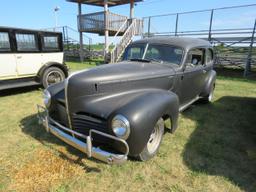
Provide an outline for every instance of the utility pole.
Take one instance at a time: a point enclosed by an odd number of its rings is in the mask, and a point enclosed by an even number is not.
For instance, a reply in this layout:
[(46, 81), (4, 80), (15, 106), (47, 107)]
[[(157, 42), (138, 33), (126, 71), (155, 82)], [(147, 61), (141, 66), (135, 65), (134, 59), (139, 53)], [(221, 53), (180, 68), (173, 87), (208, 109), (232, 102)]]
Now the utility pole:
[(208, 40), (210, 43), (212, 40), (212, 29), (213, 19), (214, 13), (214, 9), (212, 9), (210, 19), (209, 29)]
[(60, 9), (61, 8), (57, 6), (54, 8), (55, 22), (55, 27), (54, 31), (57, 29), (58, 25), (58, 17), (57, 13)]

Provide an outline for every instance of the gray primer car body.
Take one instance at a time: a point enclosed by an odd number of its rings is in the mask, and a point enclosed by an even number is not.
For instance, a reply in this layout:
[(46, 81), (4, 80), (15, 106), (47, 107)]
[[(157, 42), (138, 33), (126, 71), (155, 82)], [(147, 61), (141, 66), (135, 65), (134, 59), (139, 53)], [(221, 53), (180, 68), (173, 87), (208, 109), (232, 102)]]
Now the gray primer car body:
[[(64, 82), (47, 88), (52, 96), (51, 106), (49, 108), (49, 115), (54, 119), (67, 127), (72, 126), (72, 129), (83, 134), (88, 134), (89, 125), (83, 126), (83, 121), (76, 121), (83, 116), (90, 117), (99, 123), (91, 128), (110, 134), (114, 135), (111, 126), (112, 118), (117, 114), (121, 114), (129, 120), (131, 128), (131, 132), (127, 140), (129, 147), (129, 155), (136, 156), (143, 150), (158, 119), (162, 117), (171, 121), (171, 132), (176, 131), (179, 111), (184, 109), (198, 99), (207, 96), (210, 92), (215, 83), (216, 73), (213, 69), (213, 62), (196, 67), (192, 67), (186, 66), (186, 60), (189, 50), (196, 48), (211, 49), (211, 45), (206, 41), (198, 39), (186, 38), (155, 37), (137, 41), (131, 44), (161, 44), (178, 46), (183, 49), (183, 57), (180, 65), (167, 65), (154, 62), (149, 62), (123, 61), (117, 64), (110, 64), (101, 66), (74, 74), (67, 79), (67, 85), (65, 89)], [(102, 142), (108, 142), (115, 150), (122, 151), (122, 146), (110, 141), (98, 138)]]

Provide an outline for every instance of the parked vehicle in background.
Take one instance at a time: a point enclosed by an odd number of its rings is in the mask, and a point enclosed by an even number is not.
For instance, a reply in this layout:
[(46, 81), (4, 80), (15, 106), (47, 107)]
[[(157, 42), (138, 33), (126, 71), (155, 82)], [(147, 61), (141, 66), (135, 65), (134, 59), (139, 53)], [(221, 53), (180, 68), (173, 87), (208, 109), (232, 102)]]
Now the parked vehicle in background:
[[(213, 69), (214, 57), (213, 50), (209, 42), (200, 39), (184, 38), (157, 37), (135, 41), (126, 48), (122, 63), (105, 65), (96, 68), (74, 74), (61, 83), (51, 86), (44, 91), (44, 99), (45, 107), (39, 106), (39, 118), (47, 130), (64, 141), (85, 153), (88, 155), (109, 163), (120, 163), (125, 161), (129, 155), (143, 161), (150, 159), (157, 153), (162, 140), (165, 128), (173, 133), (177, 127), (178, 114), (196, 101), (211, 102), (215, 85), (216, 73)], [(168, 121), (171, 125), (166, 128), (163, 121)]]
[(5, 89), (25, 86), (37, 84), (42, 84), (45, 88), (52, 84), (60, 82), (64, 80), (68, 75), (68, 70), (64, 62), (64, 58), (62, 38), (62, 33), (51, 32), (23, 29), (0, 27), (0, 90)]

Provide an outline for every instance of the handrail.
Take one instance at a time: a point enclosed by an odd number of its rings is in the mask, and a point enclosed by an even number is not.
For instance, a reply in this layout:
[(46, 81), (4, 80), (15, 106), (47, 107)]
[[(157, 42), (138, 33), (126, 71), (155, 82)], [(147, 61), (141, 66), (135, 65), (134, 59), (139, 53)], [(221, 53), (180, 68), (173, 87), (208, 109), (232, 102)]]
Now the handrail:
[(248, 7), (252, 7), (256, 6), (256, 4), (251, 4), (247, 5), (239, 5), (237, 6), (223, 7), (211, 9), (206, 9), (200, 10), (190, 11), (182, 12), (170, 13), (157, 15), (147, 16), (142, 18), (145, 19), (157, 17), (161, 17), (170, 16), (174, 15), (172, 16), (179, 14), (179, 15), (184, 14), (198, 13), (203, 12), (208, 12), (214, 10), (219, 10), (230, 9), (241, 8)]
[[(122, 37), (120, 41), (121, 43), (122, 41), (126, 36), (127, 34), (130, 30), (134, 24), (134, 20), (132, 23), (128, 28)], [(116, 44), (115, 47), (114, 47), (112, 52), (114, 52), (115, 49), (116, 51), (118, 44)]]
[[(135, 32), (136, 28), (135, 29), (136, 25), (136, 19), (134, 19), (131, 24), (127, 29), (123, 36), (122, 37), (119, 44), (116, 44), (111, 53), (111, 62), (115, 62), (116, 61), (120, 58), (121, 54), (124, 50), (124, 49), (127, 45), (131, 41), (133, 36), (134, 36), (136, 31)], [(120, 54), (118, 51), (119, 51), (118, 47), (122, 47), (121, 48)]]
[(115, 42), (115, 40), (118, 35), (121, 31), (121, 30), (127, 23), (128, 19), (126, 19), (125, 22), (124, 22), (116, 33), (114, 37), (113, 38), (112, 43), (111, 41), (110, 45)]

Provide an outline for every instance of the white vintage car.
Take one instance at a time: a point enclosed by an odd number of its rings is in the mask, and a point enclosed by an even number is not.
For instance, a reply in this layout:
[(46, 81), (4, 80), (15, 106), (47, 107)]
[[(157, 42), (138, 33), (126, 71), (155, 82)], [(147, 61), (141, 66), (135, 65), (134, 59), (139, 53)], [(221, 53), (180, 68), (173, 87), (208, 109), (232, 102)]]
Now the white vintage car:
[(0, 27), (0, 90), (37, 84), (42, 84), (45, 88), (52, 84), (60, 82), (64, 80), (68, 75), (68, 71), (67, 67), (64, 63), (64, 59), (62, 37), (62, 33), (30, 30), (2, 27)]

